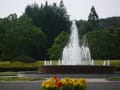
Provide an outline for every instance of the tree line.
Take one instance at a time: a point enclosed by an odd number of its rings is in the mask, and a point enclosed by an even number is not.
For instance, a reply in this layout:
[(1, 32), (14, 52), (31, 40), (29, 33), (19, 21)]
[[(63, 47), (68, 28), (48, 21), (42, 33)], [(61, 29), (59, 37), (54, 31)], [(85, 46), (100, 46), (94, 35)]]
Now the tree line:
[[(0, 18), (0, 60), (14, 60), (18, 59), (19, 60), (23, 58), (28, 58), (28, 63), (30, 58), (31, 59), (41, 60), (45, 59), (50, 59), (51, 56), (50, 55), (51, 49), (48, 48), (51, 48), (54, 42), (54, 40), (60, 33), (61, 35), (62, 36), (68, 34), (69, 32), (70, 25), (71, 23), (69, 19), (69, 15), (68, 15), (64, 5), (63, 1), (60, 1), (60, 4), (58, 5), (55, 3), (54, 2), (51, 6), (46, 0), (45, 4), (41, 4), (41, 6), (38, 6), (38, 4), (34, 3), (25, 7), (25, 12), (19, 17), (18, 18), (16, 14), (11, 14), (7, 17), (3, 18)], [(56, 40), (57, 42), (57, 39)]]
[(88, 17), (88, 21), (83, 20), (77, 21), (77, 25), (79, 30), (79, 35), (81, 39), (85, 39), (82, 37), (86, 37), (87, 39), (88, 45), (90, 49), (92, 58), (95, 59), (120, 59), (120, 46), (119, 48), (120, 42), (120, 17), (114, 17), (103, 19), (99, 19), (99, 16), (98, 16), (94, 7), (94, 5), (91, 9), (90, 13)]
[[(0, 60), (18, 60), (22, 61), (29, 60), (25, 62), (30, 62), (30, 60), (42, 60), (47, 59), (57, 60), (61, 57), (64, 46), (66, 45), (69, 40), (71, 22), (69, 18), (69, 16), (65, 7), (63, 1), (60, 1), (59, 5), (55, 4), (57, 3), (49, 4), (46, 0), (45, 4), (41, 4), (39, 7), (38, 4), (34, 3), (30, 5), (26, 6), (25, 11), (19, 18), (16, 14), (11, 14), (7, 17), (3, 18), (0, 18)], [(78, 25), (79, 34), (79, 38), (84, 41), (84, 37), (88, 38), (87, 39), (88, 45), (90, 48), (92, 58), (97, 59), (119, 59), (120, 57), (120, 47), (119, 49), (120, 41), (120, 23), (119, 21), (120, 17), (115, 17), (104, 19), (99, 19), (99, 17), (94, 7), (95, 6), (93, 6), (88, 16), (88, 21), (82, 20), (76, 21), (77, 27)]]

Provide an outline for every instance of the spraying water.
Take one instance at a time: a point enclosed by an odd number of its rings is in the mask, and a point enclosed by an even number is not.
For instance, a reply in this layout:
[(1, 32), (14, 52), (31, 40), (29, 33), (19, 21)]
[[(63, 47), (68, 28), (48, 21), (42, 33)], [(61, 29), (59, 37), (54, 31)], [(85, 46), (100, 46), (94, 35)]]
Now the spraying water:
[(62, 65), (87, 65), (91, 64), (91, 58), (90, 51), (88, 47), (84, 45), (80, 45), (79, 47), (79, 41), (80, 43), (78, 36), (78, 31), (77, 27), (75, 23), (75, 21), (73, 21), (72, 24), (71, 29), (71, 33), (70, 38), (68, 43), (63, 50), (62, 61)]

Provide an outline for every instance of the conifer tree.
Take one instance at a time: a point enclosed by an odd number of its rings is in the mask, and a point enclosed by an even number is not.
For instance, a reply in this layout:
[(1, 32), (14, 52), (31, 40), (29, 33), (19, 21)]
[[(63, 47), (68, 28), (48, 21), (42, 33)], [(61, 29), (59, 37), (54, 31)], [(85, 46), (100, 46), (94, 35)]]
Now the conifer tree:
[(98, 14), (97, 14), (95, 9), (93, 5), (92, 7), (88, 17), (88, 21), (91, 25), (92, 29), (91, 27), (92, 31), (94, 29), (96, 29), (97, 25), (96, 23), (99, 21), (99, 17)]

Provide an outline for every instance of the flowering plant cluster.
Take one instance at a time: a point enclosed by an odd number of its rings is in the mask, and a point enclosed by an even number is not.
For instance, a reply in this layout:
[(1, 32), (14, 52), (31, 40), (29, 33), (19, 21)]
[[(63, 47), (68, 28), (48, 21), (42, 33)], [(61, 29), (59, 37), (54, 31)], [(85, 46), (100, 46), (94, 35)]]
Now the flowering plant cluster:
[(86, 80), (81, 78), (82, 79), (69, 78), (65, 78), (61, 79), (57, 77), (52, 77), (48, 79), (43, 81), (42, 84), (42, 90), (86, 90)]

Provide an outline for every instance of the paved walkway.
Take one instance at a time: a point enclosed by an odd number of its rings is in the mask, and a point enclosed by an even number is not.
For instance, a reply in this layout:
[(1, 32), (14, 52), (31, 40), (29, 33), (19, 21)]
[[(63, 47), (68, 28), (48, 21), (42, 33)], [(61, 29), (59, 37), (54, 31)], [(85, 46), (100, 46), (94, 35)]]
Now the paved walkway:
[[(41, 81), (34, 81), (30, 82), (24, 81), (26, 82), (17, 81), (15, 82), (0, 82), (0, 90), (42, 90), (40, 84), (41, 86)], [(120, 82), (110, 82), (103, 79), (92, 79), (88, 78), (87, 81), (87, 90), (120, 90)]]
[[(79, 78), (83, 77), (86, 78), (87, 82), (87, 89), (85, 90), (120, 90), (120, 81), (116, 82), (118, 81), (108, 81), (104, 78), (111, 77), (120, 77), (120, 74), (46, 74), (30, 73), (19, 73), (18, 76), (23, 77), (35, 77), (48, 78), (52, 76), (58, 76), (62, 78), (65, 77)], [(42, 90), (41, 87), (41, 81), (30, 81), (32, 82), (28, 81), (30, 82), (26, 81), (25, 82), (19, 81), (15, 81), (13, 82), (0, 82), (0, 90)]]
[(120, 77), (120, 73), (106, 74), (40, 74), (36, 72), (21, 72), (17, 74), (19, 75), (17, 76), (22, 77), (34, 77), (47, 78), (54, 76), (57, 76), (62, 78), (63, 76), (63, 78), (66, 77), (71, 77), (75, 78), (73, 77), (78, 78), (102, 78), (115, 77)]

